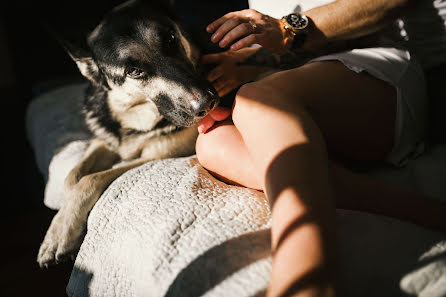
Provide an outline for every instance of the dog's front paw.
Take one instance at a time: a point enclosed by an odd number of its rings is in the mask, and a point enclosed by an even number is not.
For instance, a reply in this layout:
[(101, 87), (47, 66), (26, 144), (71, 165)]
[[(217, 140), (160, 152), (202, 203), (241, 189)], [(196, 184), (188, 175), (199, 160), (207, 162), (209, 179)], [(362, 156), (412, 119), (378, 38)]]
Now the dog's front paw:
[(65, 214), (63, 207), (53, 219), (38, 252), (37, 261), (41, 268), (45, 267), (69, 260), (74, 260), (83, 238), (85, 234), (85, 227), (83, 222), (79, 222), (79, 219), (71, 213)]

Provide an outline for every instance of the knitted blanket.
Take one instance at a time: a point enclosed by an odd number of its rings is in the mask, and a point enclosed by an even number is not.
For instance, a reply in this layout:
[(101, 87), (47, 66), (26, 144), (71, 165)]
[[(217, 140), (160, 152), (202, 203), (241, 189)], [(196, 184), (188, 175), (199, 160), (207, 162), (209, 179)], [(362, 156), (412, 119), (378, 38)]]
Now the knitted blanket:
[[(87, 233), (76, 259), (67, 290), (69, 296), (263, 296), (269, 280), (271, 265), (269, 240), (270, 210), (263, 193), (241, 187), (231, 186), (216, 180), (198, 163), (195, 155), (185, 158), (167, 159), (147, 163), (126, 173), (113, 182), (103, 194), (89, 215)], [(446, 236), (408, 223), (386, 217), (353, 211), (337, 210), (341, 264), (339, 273), (340, 297), (399, 296), (446, 297)], [(27, 127), (29, 139), (34, 149), (39, 167), (47, 181), (44, 202), (49, 208), (58, 209), (64, 202), (62, 188), (63, 179), (80, 158), (88, 143), (90, 135), (83, 124), (79, 112), (84, 84), (63, 87), (36, 98), (28, 108)], [(439, 198), (446, 198), (445, 184), (440, 180), (446, 176), (446, 147), (438, 147), (402, 169), (385, 169), (375, 172), (376, 176), (402, 185), (414, 187)]]

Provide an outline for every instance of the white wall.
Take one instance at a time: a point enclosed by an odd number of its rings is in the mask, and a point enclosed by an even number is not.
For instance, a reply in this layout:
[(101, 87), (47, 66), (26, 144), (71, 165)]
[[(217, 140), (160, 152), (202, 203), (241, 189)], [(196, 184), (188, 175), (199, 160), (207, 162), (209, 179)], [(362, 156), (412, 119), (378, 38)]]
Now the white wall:
[(334, 0), (248, 0), (250, 8), (256, 9), (260, 12), (271, 16), (276, 18), (280, 18), (283, 16), (293, 12), (299, 6), (301, 11), (303, 11), (332, 2)]

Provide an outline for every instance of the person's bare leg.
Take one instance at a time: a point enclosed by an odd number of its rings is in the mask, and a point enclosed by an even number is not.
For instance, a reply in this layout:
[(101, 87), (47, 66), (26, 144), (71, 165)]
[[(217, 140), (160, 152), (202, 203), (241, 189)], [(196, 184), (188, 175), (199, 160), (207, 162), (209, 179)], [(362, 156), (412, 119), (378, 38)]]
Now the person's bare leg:
[[(272, 204), (273, 225), (272, 232), (273, 248), (280, 247), (275, 254), (269, 294), (274, 295), (284, 293), (290, 294), (323, 292), (330, 294), (331, 286), (330, 277), (324, 279), (323, 274), (329, 272), (335, 261), (333, 224), (334, 206), (331, 200), (331, 191), (324, 142), (325, 138), (330, 151), (355, 160), (380, 160), (390, 151), (393, 141), (395, 106), (395, 89), (385, 83), (365, 74), (357, 75), (336, 62), (314, 64), (268, 77), (260, 82), (243, 87), (237, 96), (233, 114), (236, 129), (240, 134), (243, 143), (256, 168), (258, 175), (264, 178), (261, 184)], [(205, 151), (197, 149), (197, 155), (215, 172), (225, 177), (229, 167), (237, 171), (237, 158), (228, 159), (206, 163), (211, 158), (199, 155)], [(341, 181), (350, 180), (351, 176), (341, 171)], [(197, 144), (206, 143), (207, 136), (201, 135)], [(349, 83), (348, 88), (342, 87), (345, 82)], [(336, 192), (343, 188), (335, 185)], [(239, 136), (231, 138), (240, 142)]]
[(443, 219), (446, 212), (446, 201), (433, 198), (411, 190), (405, 189), (381, 180), (362, 174), (357, 173), (347, 169), (336, 163), (332, 163), (329, 170), (335, 194), (336, 206), (340, 208), (356, 210), (384, 215), (411, 222), (438, 231), (446, 232), (446, 220)]
[[(268, 296), (279, 296), (290, 293), (306, 296), (331, 296), (333, 292), (333, 270), (336, 259), (335, 224), (334, 206), (331, 195), (331, 188), (328, 176), (328, 167), (324, 142), (318, 128), (306, 111), (295, 102), (292, 109), (279, 108), (281, 103), (277, 101), (273, 106), (267, 100), (283, 96), (275, 89), (258, 85), (246, 85), (240, 89), (236, 98), (232, 116), (235, 125), (241, 135), (255, 166), (256, 171), (262, 178), (262, 186), (272, 206), (272, 246), (274, 253), (274, 259)], [(293, 284), (299, 284), (298, 289)]]
[(234, 185), (239, 185), (258, 190), (262, 190), (262, 180), (259, 175), (255, 174), (256, 170), (253, 162), (240, 134), (230, 119), (225, 121), (216, 123), (212, 130), (205, 134), (200, 134), (196, 143), (196, 153), (199, 161), (212, 175), (225, 182)]

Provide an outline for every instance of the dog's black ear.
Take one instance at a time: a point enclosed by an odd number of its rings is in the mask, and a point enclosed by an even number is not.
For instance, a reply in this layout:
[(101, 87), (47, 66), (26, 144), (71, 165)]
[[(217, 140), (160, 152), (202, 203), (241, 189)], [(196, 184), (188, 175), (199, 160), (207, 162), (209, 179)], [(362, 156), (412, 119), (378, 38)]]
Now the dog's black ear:
[(66, 41), (61, 41), (62, 45), (73, 60), (77, 65), (82, 75), (94, 84), (99, 86), (103, 86), (109, 88), (107, 82), (103, 74), (99, 68), (92, 55), (89, 51), (82, 48)]

